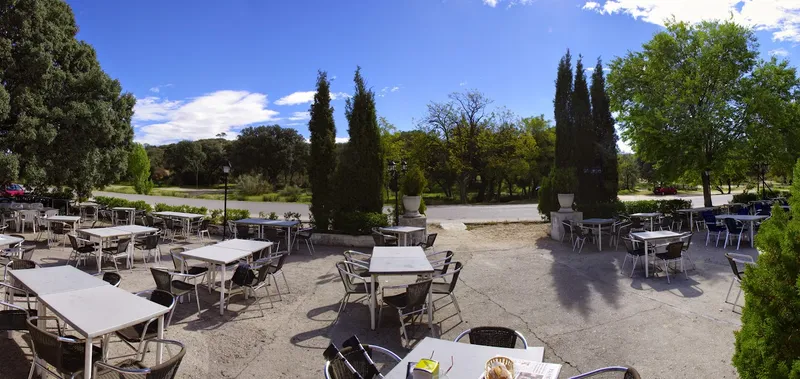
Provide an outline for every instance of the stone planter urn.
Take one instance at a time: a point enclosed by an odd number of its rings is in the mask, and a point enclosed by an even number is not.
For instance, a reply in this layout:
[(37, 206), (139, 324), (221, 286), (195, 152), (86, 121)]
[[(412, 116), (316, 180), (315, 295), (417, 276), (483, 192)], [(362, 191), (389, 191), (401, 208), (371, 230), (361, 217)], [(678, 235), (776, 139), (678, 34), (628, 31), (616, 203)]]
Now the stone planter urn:
[(421, 202), (421, 196), (406, 196), (404, 195), (402, 199), (403, 201), (403, 205), (405, 210), (404, 217), (421, 217), (419, 210)]
[(560, 207), (559, 212), (573, 212), (572, 206), (574, 201), (574, 194), (558, 194), (557, 196)]

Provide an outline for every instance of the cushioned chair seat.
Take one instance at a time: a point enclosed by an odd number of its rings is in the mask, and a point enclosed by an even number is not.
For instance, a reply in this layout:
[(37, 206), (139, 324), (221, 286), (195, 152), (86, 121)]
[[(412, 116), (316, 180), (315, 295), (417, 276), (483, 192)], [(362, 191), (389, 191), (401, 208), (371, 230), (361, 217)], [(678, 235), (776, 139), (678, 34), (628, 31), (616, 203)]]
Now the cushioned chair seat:
[(204, 273), (208, 271), (208, 267), (192, 266), (188, 268), (187, 273), (187, 274), (192, 275), (196, 275)]
[[(141, 323), (126, 328), (121, 330), (117, 332), (117, 335), (124, 340), (130, 342), (137, 342), (141, 341), (141, 337), (146, 323)], [(146, 334), (144, 339), (151, 339), (157, 337), (157, 322), (154, 321), (150, 323)]]
[(174, 290), (173, 293), (178, 292), (185, 292), (194, 291), (194, 286), (193, 284), (178, 280), (173, 280), (172, 282), (172, 286)]

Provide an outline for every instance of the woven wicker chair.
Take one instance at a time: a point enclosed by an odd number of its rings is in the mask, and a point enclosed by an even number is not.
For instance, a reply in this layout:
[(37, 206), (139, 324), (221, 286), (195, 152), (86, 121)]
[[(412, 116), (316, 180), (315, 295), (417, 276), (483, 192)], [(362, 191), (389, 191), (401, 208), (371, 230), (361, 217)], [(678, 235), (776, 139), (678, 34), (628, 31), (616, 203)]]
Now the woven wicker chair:
[(469, 336), (470, 342), (472, 344), (495, 347), (514, 348), (518, 339), (520, 340), (523, 349), (527, 349), (528, 345), (524, 336), (520, 333), (512, 329), (503, 327), (495, 327), (490, 326), (486, 327), (477, 327), (466, 330), (457, 336), (454, 341), (457, 342), (465, 336)]
[[(10, 285), (11, 289), (7, 288), (5, 292), (5, 300), (7, 301), (18, 298), (25, 298), (26, 305), (31, 309), (31, 302), (29, 292), (22, 290), (17, 290), (25, 287), (18, 281), (9, 275), (9, 271), (31, 269), (37, 268), (39, 266), (34, 262), (29, 260), (19, 259), (13, 259), (6, 264), (4, 273), (3, 282)], [(15, 300), (14, 303), (19, 302)]]
[(238, 224), (237, 223), (235, 233), (236, 231), (235, 238), (240, 239), (249, 239), (253, 238), (253, 235), (250, 230), (250, 226), (248, 225)]
[(114, 213), (114, 224), (117, 225), (128, 225), (130, 222), (129, 218), (129, 214), (127, 210), (115, 210)]
[[(135, 358), (142, 359), (146, 351), (146, 342), (157, 338), (158, 316), (145, 322), (130, 326), (116, 332), (115, 333), (120, 339), (131, 348), (136, 350)], [(138, 296), (147, 298), (151, 301), (169, 309), (170, 316), (175, 306), (175, 298), (170, 292), (157, 289), (142, 291), (135, 294)], [(138, 343), (138, 346), (132, 345)]]
[[(416, 318), (426, 312), (427, 308), (427, 301), (432, 282), (431, 280), (424, 280), (411, 284), (396, 286), (382, 287), (381, 292), (382, 302), (396, 309), (401, 323), (401, 337), (405, 338), (407, 347), (410, 343), (410, 339), (406, 329), (406, 325), (413, 325)], [(405, 292), (396, 295), (386, 296), (385, 289), (398, 289), (404, 288)], [(411, 316), (411, 320), (407, 324), (405, 320), (406, 316)], [(381, 319), (383, 307), (381, 306), (379, 313), (379, 320)]]
[(346, 261), (354, 263), (354, 265), (350, 268), (353, 270), (352, 273), (364, 277), (370, 277), (369, 266), (372, 255), (352, 250), (346, 250), (343, 254)]
[(199, 225), (197, 229), (197, 233), (201, 243), (205, 241), (204, 237), (206, 237), (210, 240), (211, 238), (209, 228), (210, 220), (206, 219), (203, 219), (201, 223)]
[(285, 237), (285, 233), (283, 230), (274, 228), (265, 228), (263, 233), (265, 239), (274, 243), (274, 247), (276, 251), (280, 249), (281, 242)]
[[(611, 379), (611, 378), (624, 379), (641, 379), (640, 375), (633, 367), (617, 366), (607, 367), (598, 369), (585, 373), (570, 377), (569, 379), (580, 379), (603, 375), (600, 377)], [(613, 372), (618, 374), (612, 377), (613, 376), (605, 375)]]
[[(367, 281), (365, 277), (354, 273), (355, 270), (359, 265), (353, 262), (346, 261), (342, 261), (335, 264), (338, 270), (345, 290), (345, 293), (340, 301), (340, 305), (337, 313), (344, 311), (351, 295), (365, 295), (362, 297), (368, 299), (371, 295), (371, 289), (372, 283)], [(379, 284), (375, 282), (375, 291), (378, 292)]]
[[(364, 354), (360, 349), (354, 349), (350, 347), (346, 347), (340, 350), (341, 356), (325, 361), (324, 372), (326, 379), (348, 379), (367, 378), (371, 373), (371, 365)], [(376, 345), (362, 344), (364, 349), (372, 360), (377, 364), (384, 363), (385, 369), (390, 369), (402, 360), (401, 358), (393, 352), (385, 348)], [(385, 359), (378, 358), (376, 353), (380, 353)], [(351, 372), (350, 367), (354, 368), (356, 373)], [(385, 367), (391, 365), (392, 367)]]
[[(177, 346), (180, 350), (173, 354), (171, 358), (164, 362), (153, 366), (149, 366), (142, 360), (129, 359), (112, 365), (104, 362), (95, 362), (94, 366), (96, 370), (95, 379), (173, 379), (176, 375), (181, 362), (185, 354), (185, 346), (178, 341), (158, 339), (153, 339), (145, 342), (145, 351), (152, 351), (152, 348), (148, 348), (148, 344), (152, 343), (165, 345), (165, 350), (170, 351), (169, 346)], [(81, 377), (84, 373), (78, 372), (75, 377)]]
[(127, 267), (130, 268), (130, 263), (129, 261), (130, 257), (128, 251), (128, 247), (131, 241), (130, 237), (123, 239), (119, 239), (116, 246), (108, 248), (103, 248), (102, 253), (104, 258), (109, 259), (114, 263), (115, 270), (118, 272), (119, 271), (117, 261), (120, 258), (125, 258)]
[[(0, 300), (0, 327), (0, 331), (14, 331), (27, 330), (26, 320), (32, 316), (37, 316), (37, 310), (30, 307), (24, 308), (19, 305)], [(28, 292), (23, 289), (12, 286), (6, 283), (0, 282), (0, 288), (4, 289), (6, 293), (26, 293), (26, 303), (30, 304), (29, 298), (30, 296)]]
[(301, 242), (305, 242), (306, 245), (309, 252), (309, 256), (314, 254), (315, 250), (312, 239), (313, 233), (313, 229), (311, 228), (299, 229), (295, 234), (295, 240)]
[[(69, 336), (63, 336), (58, 318), (50, 316), (32, 316), (27, 319), (27, 327), (32, 343), (34, 357), (29, 377), (32, 377), (34, 371), (37, 367), (57, 377), (68, 378), (84, 368), (85, 346), (85, 341)], [(92, 345), (92, 358), (93, 362), (101, 360), (103, 356), (103, 349)], [(44, 329), (44, 324), (49, 321), (56, 321), (58, 335)], [(39, 321), (43, 321), (40, 328)]]
[[(637, 247), (635, 241), (629, 238), (622, 237), (623, 242), (625, 246), (627, 252), (621, 270), (624, 270), (626, 264), (629, 258), (633, 261), (632, 265), (633, 265), (631, 272), (630, 277), (632, 277), (639, 259), (645, 257), (645, 252), (644, 247)], [(644, 264), (648, 264), (645, 260)]]
[[(451, 297), (451, 302), (444, 305), (442, 307), (446, 306), (452, 303), (455, 307), (459, 318), (463, 323), (463, 319), (461, 315), (461, 311), (454, 293), (455, 287), (458, 281), (458, 277), (463, 267), (462, 262), (453, 262), (454, 268), (445, 274), (434, 275), (434, 279), (440, 278), (444, 279), (444, 283), (433, 282), (431, 285), (431, 293), (435, 295), (444, 295), (436, 299), (435, 297), (432, 301), (434, 315), (437, 309), (436, 302), (447, 297)], [(445, 277), (452, 277), (448, 284), (447, 278)]]
[(159, 243), (160, 239), (161, 239), (159, 234), (152, 234), (144, 237), (144, 238), (141, 242), (137, 242), (134, 244), (134, 248), (140, 250), (142, 253), (142, 258), (146, 266), (148, 257), (152, 255), (154, 263), (161, 263), (161, 253)]
[(433, 276), (437, 276), (440, 277), (446, 281), (446, 278), (443, 276), (446, 274), (454, 256), (454, 252), (448, 250), (426, 255), (434, 269)]
[[(200, 313), (200, 309), (199, 296), (197, 286), (203, 280), (199, 280), (194, 284), (188, 283), (184, 281), (171, 279), (175, 276), (186, 278), (201, 278), (204, 273), (200, 275), (191, 275), (169, 270), (162, 268), (151, 267), (150, 270), (156, 285), (157, 289), (167, 292), (178, 298), (188, 294), (190, 301), (192, 291), (195, 291), (198, 313)], [(174, 308), (170, 312), (168, 321), (165, 326), (171, 325), (171, 320), (174, 313)]]

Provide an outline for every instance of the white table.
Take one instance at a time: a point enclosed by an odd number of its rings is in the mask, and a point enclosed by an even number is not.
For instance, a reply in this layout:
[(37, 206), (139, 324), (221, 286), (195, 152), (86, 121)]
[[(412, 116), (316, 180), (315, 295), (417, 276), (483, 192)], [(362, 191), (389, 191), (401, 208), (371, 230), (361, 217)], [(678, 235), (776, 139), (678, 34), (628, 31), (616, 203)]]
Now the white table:
[(615, 220), (611, 219), (591, 218), (580, 221), (581, 224), (586, 225), (590, 225), (598, 227), (597, 228), (598, 242), (598, 250), (602, 252), (602, 226), (605, 225), (613, 224)]
[(755, 222), (765, 220), (770, 216), (762, 215), (719, 215), (715, 217), (718, 219), (730, 218), (745, 223), (749, 223), (748, 227), (749, 231), (750, 242), (751, 248), (754, 247)]
[(51, 230), (50, 225), (51, 222), (57, 222), (68, 223), (72, 225), (72, 229), (73, 231), (77, 229), (77, 224), (80, 222), (81, 218), (80, 216), (63, 216), (58, 215), (54, 216), (44, 217), (42, 219), (47, 223), (48, 229), (48, 234), (50, 234), (50, 240), (53, 240), (54, 237), (51, 235), (50, 230)]
[(716, 210), (719, 207), (715, 207), (711, 207), (689, 208), (685, 209), (681, 209), (677, 210), (678, 213), (682, 213), (690, 215), (689, 216), (690, 232), (693, 231), (694, 226), (693, 219), (694, 214), (703, 212)]
[[(85, 339), (85, 354), (84, 379), (91, 379), (92, 370), (92, 342), (94, 338), (100, 337), (139, 323), (158, 317), (157, 338), (163, 339), (164, 321), (164, 316), (170, 309), (144, 298), (137, 296), (119, 288), (109, 285), (38, 296), (38, 301), (71, 326)], [(162, 354), (162, 347), (159, 343), (156, 353), (156, 362), (161, 364)]]
[[(421, 246), (415, 246), (411, 247), (374, 247), (369, 265), (369, 271), (372, 280), (371, 291), (370, 311), (371, 321), (371, 329), (375, 330), (376, 326), (375, 311), (376, 304), (375, 283), (378, 283), (378, 275), (423, 275), (430, 276), (434, 271)], [(432, 331), (432, 313), (431, 295), (429, 290), (428, 303), (428, 315), (429, 327)]]
[(0, 247), (7, 246), (9, 246), (17, 244), (20, 242), (24, 241), (22, 238), (14, 237), (8, 235), (2, 234), (0, 234)]
[(525, 349), (516, 349), (484, 346), (427, 337), (420, 342), (386, 375), (386, 379), (406, 379), (409, 362), (416, 362), (423, 358), (431, 358), (439, 362), (439, 371), (441, 376), (450, 367), (452, 358), (452, 367), (446, 378), (455, 378), (478, 379), (485, 369), (485, 365), (488, 360), (499, 355), (514, 359), (514, 358), (536, 362), (543, 362), (544, 347), (529, 347)]
[(250, 252), (259, 251), (272, 246), (274, 242), (258, 241), (252, 240), (234, 239), (223, 241), (212, 246), (246, 251)]
[(157, 228), (149, 227), (138, 225), (130, 224), (132, 225), (123, 225), (111, 227), (113, 229), (124, 231), (129, 233), (131, 237), (131, 242), (128, 247), (129, 258), (129, 262), (130, 266), (133, 266), (134, 260), (134, 239), (141, 235), (148, 235), (159, 231)]
[(676, 239), (681, 238), (682, 234), (670, 231), (651, 231), (647, 232), (643, 232), (631, 233), (631, 236), (636, 239), (644, 242), (645, 260), (645, 276), (649, 278), (649, 254), (648, 243), (654, 243), (660, 241), (672, 239)]
[(226, 265), (240, 260), (262, 249), (255, 249), (251, 251), (217, 246), (219, 245), (210, 245), (203, 247), (183, 252), (182, 256), (188, 259), (193, 259), (207, 262), (212, 265), (220, 266), (221, 272), (220, 286), (219, 290), (220, 294), (220, 315), (224, 315), (224, 300), (225, 286), (224, 288), (225, 279)]
[(400, 226), (393, 226), (389, 227), (383, 227), (379, 229), (383, 232), (390, 233), (403, 234), (403, 246), (408, 246), (407, 238), (409, 234), (420, 231), (424, 231), (425, 229), (420, 227)]
[(200, 218), (204, 218), (205, 215), (189, 213), (168, 211), (163, 211), (154, 213), (152, 214), (160, 217), (165, 218), (181, 219), (184, 223), (184, 230), (188, 238), (191, 226), (191, 221)]
[(650, 220), (650, 230), (652, 231), (654, 227), (654, 221), (653, 223), (654, 218), (662, 217), (662, 213), (657, 212), (653, 212), (651, 213), (636, 213), (628, 215), (631, 217), (642, 218), (646, 218)]
[(135, 217), (136, 209), (131, 207), (115, 207), (111, 209), (115, 212), (112, 213), (113, 217), (113, 224), (117, 224), (116, 211), (125, 211), (126, 211), (128, 216), (128, 224), (131, 225), (135, 224)]
[(289, 252), (291, 253), (294, 240), (292, 237), (292, 228), (297, 227), (300, 223), (299, 221), (289, 220), (272, 220), (260, 218), (249, 218), (233, 221), (237, 224), (254, 225), (258, 226), (259, 232), (259, 238), (263, 238), (263, 227), (274, 227), (286, 229), (287, 247)]
[(96, 221), (98, 216), (99, 204), (92, 202), (81, 202), (83, 203), (78, 203), (73, 206), (78, 206), (80, 214), (82, 219), (86, 220), (85, 209), (88, 208), (94, 208), (95, 210), (94, 212), (92, 221)]
[[(113, 238), (126, 237), (131, 237), (131, 232), (124, 230), (118, 229), (118, 227), (108, 227), (106, 228), (101, 228), (79, 229), (78, 232), (82, 234), (88, 235), (90, 240), (95, 240), (99, 243), (96, 248), (97, 268), (99, 273), (101, 270), (102, 248), (104, 244)], [(133, 241), (131, 241), (131, 245), (129, 245), (128, 256), (129, 256), (127, 262), (130, 268), (130, 251)]]
[(87, 274), (72, 266), (66, 265), (64, 266), (59, 266), (20, 270), (9, 270), (9, 274), (22, 284), (26, 288), (31, 292), (39, 296), (57, 293), (111, 285), (98, 277)]

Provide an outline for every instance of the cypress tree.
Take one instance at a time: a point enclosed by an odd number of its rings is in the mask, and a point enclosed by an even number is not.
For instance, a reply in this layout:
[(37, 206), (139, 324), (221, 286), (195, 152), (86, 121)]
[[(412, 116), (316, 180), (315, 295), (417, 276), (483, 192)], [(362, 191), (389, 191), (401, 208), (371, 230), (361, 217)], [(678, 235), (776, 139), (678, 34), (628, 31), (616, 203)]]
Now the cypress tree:
[(614, 120), (610, 111), (609, 99), (607, 95), (602, 62), (599, 57), (592, 76), (591, 91), (592, 119), (597, 140), (595, 155), (596, 164), (602, 171), (600, 179), (600, 188), (597, 195), (597, 200), (602, 203), (616, 201), (618, 189), (617, 140)]
[(310, 164), (308, 168), (309, 181), (312, 194), (310, 210), (314, 217), (315, 227), (319, 230), (328, 230), (335, 200), (332, 196), (333, 192), (333, 176), (336, 166), (335, 139), (336, 132), (330, 93), (330, 83), (324, 70), (318, 72), (316, 93), (310, 109), (310, 120), (308, 125), (310, 134)]
[(556, 83), (556, 91), (554, 101), (554, 115), (556, 131), (555, 156), (555, 168), (561, 168), (574, 167), (574, 136), (571, 110), (572, 106), (573, 78), (572, 79), (571, 55), (568, 49), (566, 53), (559, 62)]
[(355, 91), (351, 99), (347, 99), (345, 111), (349, 126), (349, 141), (342, 155), (342, 161), (338, 169), (339, 186), (337, 192), (341, 198), (338, 205), (341, 212), (374, 212), (381, 213), (383, 208), (382, 188), (384, 183), (383, 156), (380, 138), (380, 130), (377, 119), (374, 92), (366, 88), (365, 83), (358, 67), (354, 76)]
[(576, 66), (575, 78), (571, 104), (573, 127), (573, 131), (575, 138), (575, 151), (574, 160), (577, 174), (578, 184), (576, 196), (576, 202), (580, 204), (591, 204), (596, 202), (597, 181), (598, 175), (593, 172), (594, 167), (595, 135), (592, 120), (592, 113), (589, 93), (581, 57), (579, 56)]

